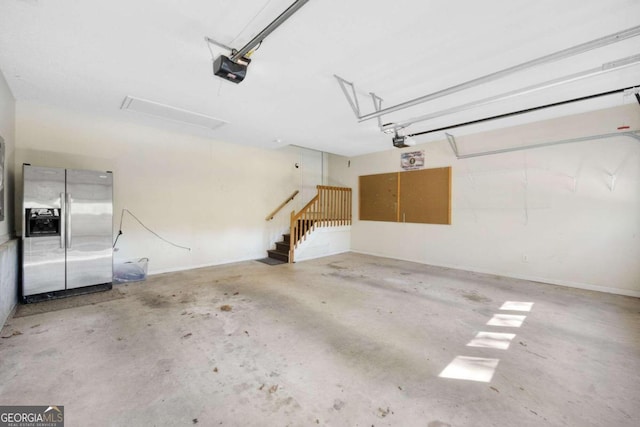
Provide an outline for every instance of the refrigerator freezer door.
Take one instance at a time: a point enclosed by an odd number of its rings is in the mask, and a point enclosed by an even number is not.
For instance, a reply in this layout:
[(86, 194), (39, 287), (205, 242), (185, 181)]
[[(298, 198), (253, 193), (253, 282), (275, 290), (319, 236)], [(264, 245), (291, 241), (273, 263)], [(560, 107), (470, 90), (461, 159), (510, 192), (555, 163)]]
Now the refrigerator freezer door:
[(64, 243), (60, 236), (25, 237), (26, 225), (25, 210), (41, 208), (63, 209), (61, 195), (64, 195), (65, 187), (65, 169), (33, 167), (25, 165), (23, 169), (24, 180), (22, 225), (23, 247), (23, 271), (22, 290), (24, 296), (61, 290), (65, 290), (65, 252)]
[(23, 194), (24, 208), (61, 208), (60, 194), (65, 192), (65, 169), (38, 167), (27, 165), (23, 165), (23, 171), (24, 185)]
[(75, 288), (112, 282), (112, 173), (77, 170), (67, 170), (67, 267), (67, 289)]

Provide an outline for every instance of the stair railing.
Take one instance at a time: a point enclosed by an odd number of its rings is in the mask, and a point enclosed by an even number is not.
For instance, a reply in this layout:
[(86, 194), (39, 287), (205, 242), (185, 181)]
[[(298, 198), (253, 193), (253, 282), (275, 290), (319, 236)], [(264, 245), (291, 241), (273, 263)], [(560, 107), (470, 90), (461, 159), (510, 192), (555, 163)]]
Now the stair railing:
[(266, 221), (268, 221), (272, 220), (279, 211), (285, 207), (288, 203), (292, 201), (299, 192), (299, 190), (296, 190), (270, 214), (266, 217)]
[(325, 186), (317, 185), (317, 195), (312, 199), (298, 212), (291, 211), (289, 262), (292, 263), (294, 259), (294, 252), (301, 242), (315, 229), (319, 227), (330, 227), (351, 225), (352, 219), (352, 188), (342, 187)]

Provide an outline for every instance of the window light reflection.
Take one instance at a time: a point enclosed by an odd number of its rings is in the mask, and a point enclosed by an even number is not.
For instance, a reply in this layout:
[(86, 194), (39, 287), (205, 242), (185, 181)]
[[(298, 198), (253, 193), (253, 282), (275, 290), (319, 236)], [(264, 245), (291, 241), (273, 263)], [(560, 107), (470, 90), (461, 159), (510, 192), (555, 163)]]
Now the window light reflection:
[(479, 332), (466, 346), (473, 347), (491, 348), (496, 349), (506, 350), (509, 348), (511, 340), (517, 335), (514, 334), (506, 333), (484, 332)]
[(444, 378), (457, 379), (481, 382), (490, 382), (493, 376), (499, 362), (499, 359), (482, 358), (462, 356), (458, 356), (440, 373), (439, 377)]
[(522, 311), (527, 312), (531, 311), (532, 307), (534, 303), (532, 302), (507, 301), (500, 307), (500, 311), (501, 310)]
[(486, 325), (494, 326), (515, 327), (520, 327), (525, 320), (526, 316), (522, 315), (498, 314), (494, 314), (494, 316), (488, 321)]

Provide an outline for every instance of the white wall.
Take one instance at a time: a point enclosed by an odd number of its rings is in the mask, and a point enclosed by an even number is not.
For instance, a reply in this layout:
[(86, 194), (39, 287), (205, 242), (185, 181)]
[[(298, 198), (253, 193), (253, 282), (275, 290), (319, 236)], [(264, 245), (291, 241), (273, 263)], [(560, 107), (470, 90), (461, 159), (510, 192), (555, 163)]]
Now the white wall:
[(5, 184), (4, 198), (5, 214), (4, 221), (0, 221), (0, 330), (17, 303), (18, 283), (18, 249), (17, 240), (9, 241), (13, 234), (14, 224), (13, 201), (14, 176), (13, 171), (15, 139), (15, 101), (3, 75), (0, 70), (0, 135), (4, 139), (5, 147), (5, 166), (3, 179)]
[[(354, 251), (443, 266), (631, 295), (640, 296), (640, 165), (640, 142), (625, 136), (556, 146), (462, 160), (456, 160), (445, 140), (401, 150), (396, 149), (349, 159), (337, 156), (331, 156), (329, 173), (333, 185), (351, 186), (354, 190), (354, 217), (351, 246)], [(452, 226), (358, 221), (358, 176), (400, 170), (400, 152), (425, 149), (427, 168), (453, 166)], [(535, 143), (585, 135), (615, 132), (618, 125), (630, 125), (632, 129), (640, 129), (640, 107), (637, 104), (465, 137), (458, 141), (461, 152), (468, 153), (527, 143)], [(615, 187), (611, 189), (611, 173), (616, 175)]]
[(296, 211), (298, 211), (308, 203), (311, 199), (317, 195), (317, 185), (324, 184), (326, 171), (325, 162), (327, 154), (319, 151), (306, 149), (300, 149), (300, 159), (298, 163), (301, 170), (300, 174), (301, 178), (301, 192)]
[(5, 214), (5, 220), (0, 222), (0, 244), (6, 241), (12, 236), (14, 228), (13, 215), (13, 189), (14, 185), (13, 174), (15, 139), (15, 100), (1, 71), (0, 72), (0, 136), (4, 139), (5, 147), (5, 166), (3, 179), (5, 184), (4, 198)]
[(323, 227), (317, 228), (307, 236), (307, 238), (301, 242), (295, 251), (295, 261), (298, 262), (346, 252), (350, 251), (351, 241), (351, 226), (341, 226), (339, 227)]
[[(294, 167), (300, 156), (300, 148), (266, 150), (230, 144), (171, 132), (111, 118), (101, 117), (70, 110), (20, 101), (17, 105), (16, 164), (29, 163), (43, 166), (111, 170), (114, 174), (114, 233), (118, 230), (121, 208), (128, 208), (149, 227), (165, 238), (180, 245), (192, 248), (190, 252), (166, 244), (145, 230), (128, 215), (124, 217), (123, 234), (119, 239), (115, 256), (116, 262), (143, 257), (150, 258), (149, 273), (155, 273), (266, 257), (266, 252), (289, 226), (289, 206), (279, 213), (273, 221), (265, 222), (265, 217), (295, 190), (300, 190), (300, 170)], [(21, 168), (17, 173), (20, 182)]]

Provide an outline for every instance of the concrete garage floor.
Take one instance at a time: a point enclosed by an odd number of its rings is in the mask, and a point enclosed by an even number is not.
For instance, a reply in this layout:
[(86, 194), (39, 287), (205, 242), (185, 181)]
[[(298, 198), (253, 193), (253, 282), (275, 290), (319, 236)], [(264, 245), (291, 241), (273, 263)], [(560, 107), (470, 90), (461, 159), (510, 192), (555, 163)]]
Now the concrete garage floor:
[[(357, 254), (347, 254), (289, 265), (272, 266), (251, 262), (152, 276), (147, 281), (117, 286), (112, 295), (125, 298), (10, 319), (0, 336), (0, 404), (65, 405), (66, 426), (185, 426), (197, 424), (207, 426), (471, 426), (640, 426), (640, 303), (638, 299), (489, 276)], [(483, 335), (479, 332), (513, 335)]]

